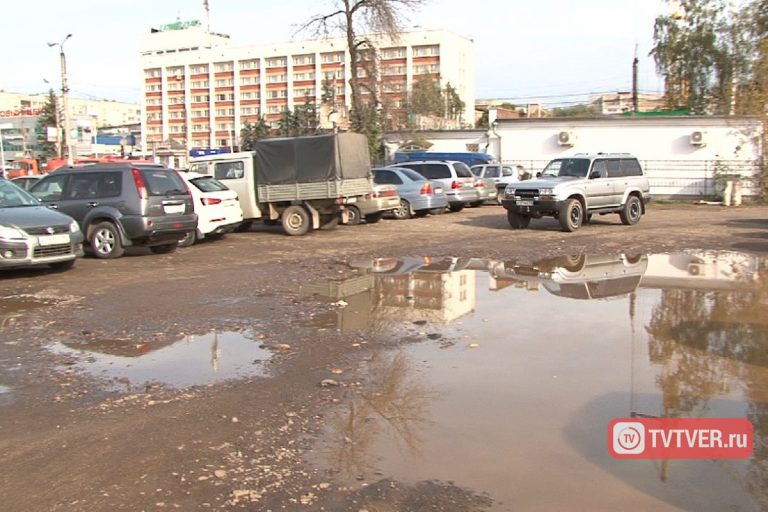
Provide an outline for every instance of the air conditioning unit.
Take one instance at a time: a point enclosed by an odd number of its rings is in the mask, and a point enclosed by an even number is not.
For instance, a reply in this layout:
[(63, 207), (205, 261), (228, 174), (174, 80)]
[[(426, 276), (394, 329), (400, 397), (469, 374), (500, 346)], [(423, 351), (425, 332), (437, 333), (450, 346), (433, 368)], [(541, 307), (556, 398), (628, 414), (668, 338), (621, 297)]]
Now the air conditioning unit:
[(561, 131), (558, 135), (558, 144), (562, 146), (573, 146), (576, 141), (576, 134), (572, 131)]
[(705, 266), (701, 264), (697, 263), (692, 263), (688, 265), (688, 274), (692, 276), (702, 276), (705, 272)]
[(692, 132), (689, 137), (690, 144), (697, 146), (705, 146), (708, 141), (707, 132), (703, 131), (697, 131)]

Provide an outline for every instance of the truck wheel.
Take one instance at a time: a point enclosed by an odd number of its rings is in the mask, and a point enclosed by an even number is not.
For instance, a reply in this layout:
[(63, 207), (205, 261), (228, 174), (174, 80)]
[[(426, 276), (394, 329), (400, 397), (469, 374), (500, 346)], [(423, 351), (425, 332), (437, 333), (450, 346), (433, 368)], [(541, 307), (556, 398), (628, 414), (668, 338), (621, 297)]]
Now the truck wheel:
[(366, 222), (370, 224), (374, 224), (380, 221), (383, 217), (383, 212), (379, 212), (367, 215), (365, 217)]
[(510, 225), (513, 229), (523, 229), (527, 228), (530, 222), (531, 218), (529, 215), (520, 214), (509, 210), (507, 212), (507, 218)]
[(320, 214), (320, 225), (319, 229), (324, 230), (331, 230), (336, 229), (339, 223), (339, 219), (338, 215), (332, 214)]
[(558, 218), (563, 231), (572, 232), (578, 229), (581, 225), (584, 218), (583, 206), (579, 200), (571, 197), (570, 199), (566, 200), (560, 210)]
[(362, 220), (360, 210), (356, 206), (352, 205), (347, 205), (348, 219), (348, 225), (356, 225), (360, 224)]
[(97, 258), (104, 259), (120, 258), (124, 253), (119, 232), (116, 226), (110, 222), (102, 222), (97, 224), (90, 229), (89, 243), (93, 253)]
[(308, 212), (301, 206), (297, 205), (293, 205), (286, 208), (283, 212), (281, 216), (282, 227), (287, 234), (293, 236), (300, 236), (306, 234), (310, 228), (310, 218)]
[(621, 222), (625, 225), (633, 225), (638, 223), (642, 214), (642, 207), (640, 199), (634, 195), (630, 195), (620, 213)]
[(392, 211), (394, 217), (399, 220), (411, 218), (411, 208), (409, 203), (406, 199), (401, 199), (398, 208)]

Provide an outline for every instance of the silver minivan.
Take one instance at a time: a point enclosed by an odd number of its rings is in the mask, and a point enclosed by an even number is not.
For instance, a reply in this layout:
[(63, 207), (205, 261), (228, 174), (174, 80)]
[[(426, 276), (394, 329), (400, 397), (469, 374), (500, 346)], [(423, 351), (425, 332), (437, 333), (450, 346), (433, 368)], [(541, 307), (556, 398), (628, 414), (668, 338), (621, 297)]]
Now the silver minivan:
[(461, 211), (467, 204), (475, 204), (481, 201), (480, 194), (474, 185), (476, 179), (469, 168), (465, 163), (457, 161), (409, 161), (391, 166), (394, 167), (407, 168), (417, 172), (429, 180), (441, 182), (448, 200), (450, 210), (456, 212)]

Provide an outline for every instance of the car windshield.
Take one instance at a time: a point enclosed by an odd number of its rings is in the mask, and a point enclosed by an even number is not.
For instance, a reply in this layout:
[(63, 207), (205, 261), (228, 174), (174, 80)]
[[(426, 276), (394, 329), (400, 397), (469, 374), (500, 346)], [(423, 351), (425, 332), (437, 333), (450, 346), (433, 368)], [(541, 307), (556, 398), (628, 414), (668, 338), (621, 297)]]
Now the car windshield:
[(8, 181), (0, 179), (0, 208), (7, 208), (27, 206), (39, 206), (40, 204), (37, 199), (16, 185)]
[(409, 169), (399, 168), (400, 172), (409, 178), (410, 180), (415, 181), (426, 181), (426, 178), (420, 174), (416, 172)]
[(552, 161), (546, 166), (541, 175), (541, 177), (586, 177), (589, 165), (589, 160), (582, 158), (568, 158), (564, 159), (557, 159)]
[(471, 166), (471, 171), (474, 175), (478, 177), (481, 176), (483, 169), (483, 167), (481, 166), (473, 166), (472, 168)]

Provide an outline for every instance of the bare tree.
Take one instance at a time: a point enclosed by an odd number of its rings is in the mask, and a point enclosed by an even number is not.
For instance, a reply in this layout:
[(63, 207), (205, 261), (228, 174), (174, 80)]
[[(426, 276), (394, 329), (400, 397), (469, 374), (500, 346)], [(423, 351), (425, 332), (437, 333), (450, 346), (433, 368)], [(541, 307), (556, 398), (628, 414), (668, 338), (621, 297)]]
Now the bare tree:
[[(352, 129), (369, 136), (369, 143), (374, 134), (381, 130), (378, 109), (380, 103), (377, 86), (378, 70), (375, 46), (367, 35), (378, 34), (387, 36), (393, 41), (397, 41), (404, 22), (403, 12), (411, 11), (426, 3), (426, 0), (334, 0), (333, 5), (336, 9), (330, 13), (315, 15), (300, 27), (299, 32), (308, 31), (317, 36), (325, 37), (340, 33), (345, 36), (350, 60), (349, 81), (351, 92), (351, 109), (350, 116)], [(363, 89), (369, 92), (371, 100), (363, 101)], [(358, 76), (358, 69), (365, 70), (365, 78), (361, 80)]]

